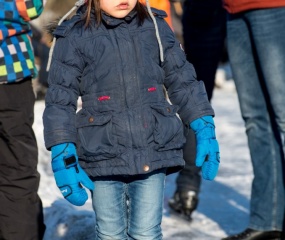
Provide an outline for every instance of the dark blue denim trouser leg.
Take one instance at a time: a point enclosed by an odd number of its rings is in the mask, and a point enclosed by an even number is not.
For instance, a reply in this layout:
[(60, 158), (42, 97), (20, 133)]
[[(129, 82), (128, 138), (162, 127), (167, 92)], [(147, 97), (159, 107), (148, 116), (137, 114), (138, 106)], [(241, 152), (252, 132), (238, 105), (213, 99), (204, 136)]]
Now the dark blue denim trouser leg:
[(231, 15), (227, 23), (228, 41), (228, 50), (238, 94), (242, 116), (245, 122), (246, 131), (253, 168), (254, 178), (252, 184), (252, 190), (250, 204), (250, 220), (249, 227), (258, 230), (281, 230), (284, 217), (284, 185), (282, 165), (284, 162), (283, 144), (280, 135), (285, 133), (285, 69), (284, 65), (285, 61), (285, 46), (284, 42), (285, 36), (285, 8), (274, 8), (268, 9), (250, 11), (237, 15)]

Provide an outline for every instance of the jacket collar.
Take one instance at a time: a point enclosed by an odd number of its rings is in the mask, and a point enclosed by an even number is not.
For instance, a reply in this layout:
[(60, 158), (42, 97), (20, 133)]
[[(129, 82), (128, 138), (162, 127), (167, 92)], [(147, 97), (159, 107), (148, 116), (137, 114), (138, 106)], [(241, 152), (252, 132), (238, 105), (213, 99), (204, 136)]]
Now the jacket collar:
[(104, 12), (102, 12), (102, 19), (107, 25), (112, 26), (116, 26), (124, 22), (130, 22), (134, 19), (137, 14), (138, 13), (134, 10), (130, 12), (126, 17), (122, 18), (118, 19), (120, 18), (115, 18), (111, 16)]
[[(110, 26), (116, 26), (124, 22), (130, 22), (134, 19), (137, 14), (138, 13), (134, 10), (133, 10), (125, 17), (123, 19), (115, 18), (111, 16), (104, 12), (102, 12), (102, 19), (104, 22), (105, 23)], [(87, 8), (86, 5), (84, 5), (80, 7), (77, 12), (78, 13), (81, 15), (84, 14)], [(94, 10), (92, 10), (92, 11), (94, 15)]]

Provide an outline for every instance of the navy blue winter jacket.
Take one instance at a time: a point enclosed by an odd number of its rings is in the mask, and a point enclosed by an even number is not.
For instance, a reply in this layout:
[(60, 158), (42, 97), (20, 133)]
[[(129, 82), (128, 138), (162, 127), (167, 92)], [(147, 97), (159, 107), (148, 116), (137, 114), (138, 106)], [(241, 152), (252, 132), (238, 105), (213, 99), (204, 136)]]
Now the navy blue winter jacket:
[[(186, 61), (185, 54), (173, 33), (163, 18), (166, 16), (164, 12), (153, 9), (157, 22), (164, 52), (164, 61), (160, 63), (158, 42), (156, 38), (154, 24), (151, 18), (145, 20), (142, 25), (138, 25), (138, 21), (135, 11), (123, 19), (118, 19), (102, 14), (102, 24), (98, 27), (92, 27), (85, 29), (80, 10), (71, 20), (66, 21), (53, 32), (57, 38), (49, 74), (49, 88), (46, 95), (46, 107), (43, 115), (45, 144), (47, 149), (60, 143), (71, 142), (76, 144), (80, 163), (83, 169), (91, 176), (126, 175), (144, 174), (162, 168), (167, 168), (167, 174), (180, 170), (184, 165), (182, 150), (185, 140), (183, 129), (184, 125), (189, 126), (190, 121), (206, 115), (215, 115), (207, 97), (203, 81), (196, 81), (196, 74), (192, 65)], [(82, 109), (76, 113), (78, 96), (82, 97)], [(163, 91), (163, 85), (167, 89), (171, 104), (167, 100)]]

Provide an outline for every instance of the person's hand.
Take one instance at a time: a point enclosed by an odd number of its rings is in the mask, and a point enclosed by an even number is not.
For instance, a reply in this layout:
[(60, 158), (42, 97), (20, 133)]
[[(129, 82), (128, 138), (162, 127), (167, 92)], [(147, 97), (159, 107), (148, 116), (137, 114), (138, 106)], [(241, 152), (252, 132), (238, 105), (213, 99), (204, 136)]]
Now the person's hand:
[(87, 188), (92, 191), (94, 190), (94, 185), (93, 183), (78, 163), (78, 157), (76, 151), (75, 145), (72, 143), (65, 143), (56, 145), (51, 148), (52, 154), (52, 169), (54, 173), (55, 180), (57, 185), (65, 199), (67, 199), (72, 205), (80, 206), (84, 205), (88, 198), (87, 193), (83, 186)]
[(215, 134), (215, 127), (214, 122), (212, 116), (205, 116), (195, 120), (190, 123), (190, 127), (194, 130), (196, 137), (196, 167), (202, 167), (202, 175), (204, 179), (209, 180), (213, 180), (217, 174), (219, 166), (220, 160), (219, 146)]

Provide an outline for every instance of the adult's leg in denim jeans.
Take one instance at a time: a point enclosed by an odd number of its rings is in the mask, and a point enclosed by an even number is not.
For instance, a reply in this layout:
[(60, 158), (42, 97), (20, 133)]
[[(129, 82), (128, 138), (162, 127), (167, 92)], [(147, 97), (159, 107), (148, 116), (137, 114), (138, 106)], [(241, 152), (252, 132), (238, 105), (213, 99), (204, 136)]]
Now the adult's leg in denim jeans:
[(252, 30), (252, 34), (261, 68), (265, 85), (269, 95), (270, 102), (274, 112), (277, 125), (281, 133), (285, 134), (285, 110), (284, 106), (285, 98), (285, 68), (283, 67), (285, 60), (285, 47), (283, 39), (285, 38), (284, 26), (285, 18), (285, 7), (280, 8), (276, 8), (256, 11), (252, 11), (247, 17), (249, 21)]
[(0, 239), (19, 240), (17, 239), (30, 240), (41, 240), (43, 236), (45, 228), (43, 218), (42, 203), (37, 193), (39, 185), (40, 177), (37, 171), (38, 153), (36, 139), (32, 127), (34, 116), (34, 104), (35, 98), (30, 80), (17, 83), (0, 85), (0, 179)]
[(161, 226), (163, 207), (163, 202), (165, 179), (165, 170), (161, 169), (149, 174), (136, 176), (120, 177), (104, 177), (96, 178), (94, 182), (95, 188), (93, 195), (93, 207), (96, 214), (96, 223), (97, 239), (104, 240), (111, 239), (116, 240), (137, 239), (146, 240), (151, 239), (158, 240), (162, 240)]
[[(266, 231), (267, 230), (281, 230), (284, 211), (284, 189), (283, 184), (281, 163), (284, 158), (281, 145), (280, 136), (276, 131), (275, 121), (269, 113), (271, 108), (267, 90), (265, 87), (262, 67), (256, 51), (256, 44), (252, 36), (253, 32), (245, 15), (231, 16), (227, 24), (227, 31), (228, 51), (233, 73), (234, 80), (236, 84), (241, 111), (245, 124), (254, 175), (250, 204), (250, 220), (249, 227), (258, 230)], [(283, 206), (279, 205), (283, 202)]]
[(285, 16), (285, 7), (277, 8), (248, 12), (247, 18), (251, 28), (253, 41), (256, 48), (257, 55), (262, 73), (262, 77), (268, 94), (267, 102), (273, 110), (271, 115), (273, 119), (274, 129), (278, 130), (277, 136), (281, 154), (281, 161), (277, 157), (275, 168), (278, 169), (275, 173), (274, 179), (276, 186), (274, 204), (275, 204), (274, 208), (277, 213), (272, 213), (274, 219), (271, 226), (280, 229), (281, 223), (284, 219), (282, 212), (284, 212), (285, 201), (284, 188), (284, 184), (283, 180), (285, 176), (282, 170), (282, 163), (284, 163), (284, 155), (282, 149), (284, 147), (280, 138), (280, 133), (285, 134), (285, 110), (284, 106), (285, 100), (285, 68), (283, 67), (285, 60), (285, 48), (284, 44), (285, 34), (284, 30)]

